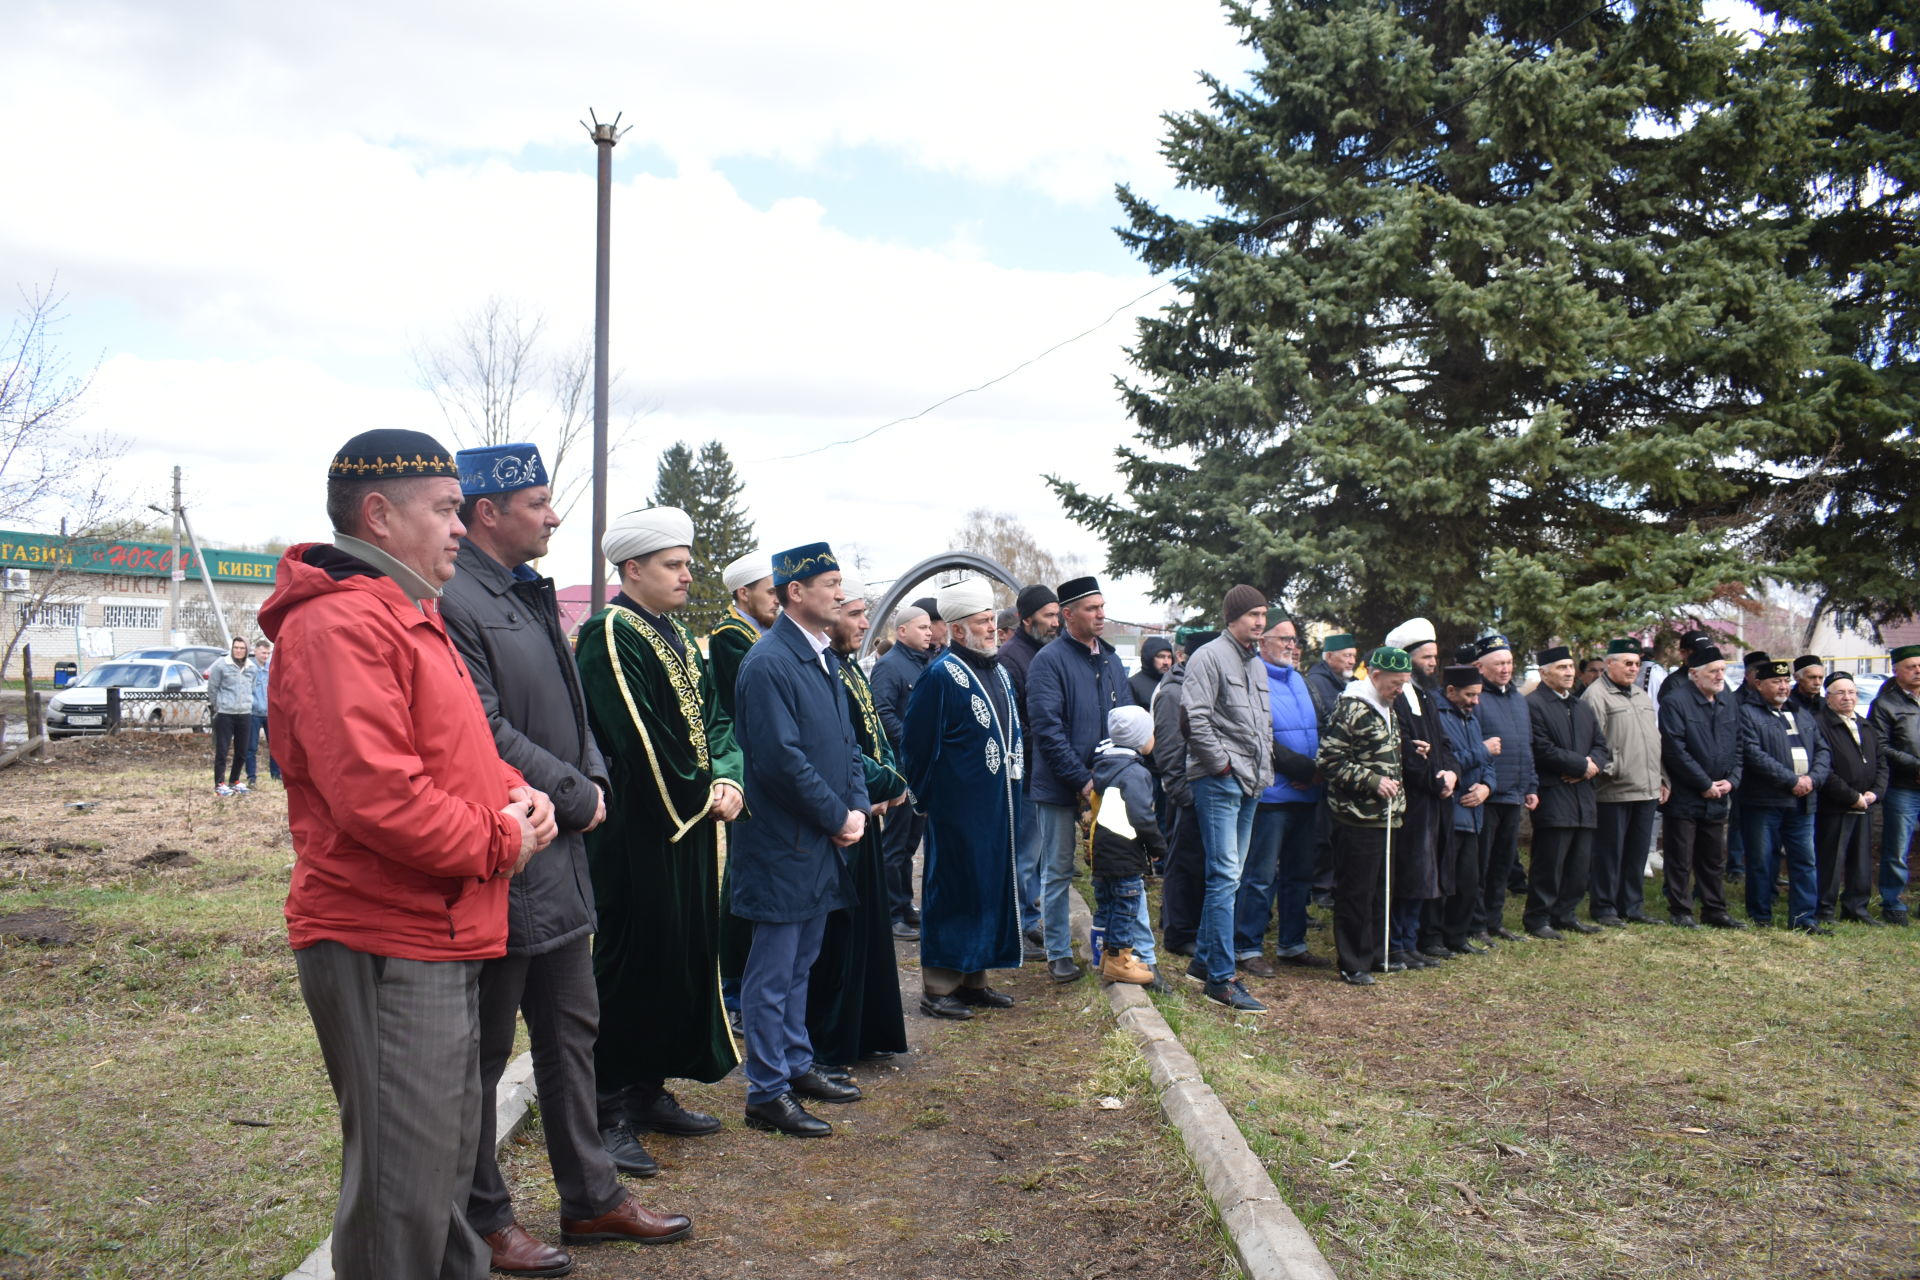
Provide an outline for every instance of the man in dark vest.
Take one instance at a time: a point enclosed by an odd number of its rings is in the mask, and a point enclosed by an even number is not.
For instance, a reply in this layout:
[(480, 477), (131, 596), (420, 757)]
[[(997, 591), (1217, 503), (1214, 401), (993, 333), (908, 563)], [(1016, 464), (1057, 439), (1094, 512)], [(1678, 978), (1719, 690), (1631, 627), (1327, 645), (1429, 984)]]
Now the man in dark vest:
[(518, 1225), (496, 1158), (493, 1094), (513, 1049), (517, 1013), (524, 1012), (534, 1059), (543, 1130), (566, 1238), (658, 1241), (687, 1234), (687, 1218), (652, 1214), (624, 1189), (598, 1133), (593, 1048), (600, 1014), (590, 958), (594, 917), (583, 835), (606, 819), (607, 771), (589, 729), (578, 675), (559, 620), (553, 582), (528, 566), (545, 555), (551, 533), (560, 524), (541, 456), (532, 444), (510, 444), (458, 452), (465, 528), (454, 577), (442, 591), (441, 614), (480, 695), (499, 754), (553, 801), (559, 834), (552, 846), (511, 881), (506, 956), (483, 963), (478, 982), (483, 1107), (467, 1221), (490, 1247), (492, 1270), (511, 1275), (555, 1275), (572, 1264), (568, 1253), (537, 1240)]

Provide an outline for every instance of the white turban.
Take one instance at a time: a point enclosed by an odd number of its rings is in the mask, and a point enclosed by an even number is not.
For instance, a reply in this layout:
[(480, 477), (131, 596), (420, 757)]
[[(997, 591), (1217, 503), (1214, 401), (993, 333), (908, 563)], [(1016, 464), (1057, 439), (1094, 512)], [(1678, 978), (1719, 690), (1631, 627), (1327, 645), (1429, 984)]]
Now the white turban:
[(1416, 617), (1408, 620), (1386, 634), (1385, 646), (1409, 651), (1422, 645), (1437, 642), (1437, 633), (1433, 624), (1425, 618)]
[(770, 555), (763, 550), (757, 549), (727, 564), (722, 574), (724, 585), (729, 593), (773, 576)]
[(602, 550), (609, 562), (615, 565), (668, 548), (693, 545), (694, 524), (686, 511), (670, 507), (655, 507), (629, 512), (610, 522), (602, 540)]
[(864, 600), (868, 598), (868, 589), (864, 583), (850, 573), (843, 570), (841, 584), (843, 596), (846, 601)]
[(939, 589), (936, 596), (937, 607), (943, 620), (952, 623), (994, 608), (990, 583), (984, 578), (972, 577)]
[(918, 606), (909, 604), (900, 607), (894, 614), (891, 621), (892, 627), (896, 628), (928, 616), (926, 610)]

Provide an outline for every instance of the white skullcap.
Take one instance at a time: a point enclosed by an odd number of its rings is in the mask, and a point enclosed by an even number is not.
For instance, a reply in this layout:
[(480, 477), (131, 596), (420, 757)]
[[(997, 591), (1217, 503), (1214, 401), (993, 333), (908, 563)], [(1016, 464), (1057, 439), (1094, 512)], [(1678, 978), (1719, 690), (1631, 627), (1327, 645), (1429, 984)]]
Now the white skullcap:
[(844, 600), (848, 601), (863, 600), (868, 599), (868, 589), (865, 583), (847, 571), (842, 570), (841, 584)]
[(763, 550), (757, 549), (738, 558), (726, 566), (722, 574), (724, 584), (729, 593), (773, 576), (770, 555)]
[(614, 565), (664, 549), (693, 545), (694, 524), (685, 510), (669, 507), (655, 507), (629, 512), (610, 522), (602, 541), (603, 554)]
[(1425, 644), (1437, 642), (1437, 633), (1433, 623), (1424, 618), (1417, 617), (1408, 620), (1387, 633), (1384, 642), (1387, 647), (1410, 651)]
[(1115, 746), (1136, 750), (1141, 748), (1155, 735), (1152, 717), (1148, 711), (1136, 705), (1129, 704), (1109, 710), (1107, 721), (1107, 735)]
[(952, 623), (994, 608), (990, 583), (986, 579), (973, 577), (939, 589), (936, 596), (937, 607), (943, 620)]
[(901, 607), (892, 615), (891, 626), (896, 628), (914, 621), (928, 616), (927, 611), (916, 605), (908, 604)]

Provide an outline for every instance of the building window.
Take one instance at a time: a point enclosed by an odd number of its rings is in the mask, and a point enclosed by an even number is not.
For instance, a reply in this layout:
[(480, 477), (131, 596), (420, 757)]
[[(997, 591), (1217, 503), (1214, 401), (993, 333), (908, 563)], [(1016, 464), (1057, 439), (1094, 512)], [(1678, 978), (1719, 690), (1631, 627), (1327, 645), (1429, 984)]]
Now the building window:
[(38, 604), (22, 604), (19, 608), (20, 625), (30, 628), (71, 628), (83, 625), (84, 603), (64, 603), (42, 602)]
[(161, 626), (163, 610), (160, 606), (107, 604), (102, 607), (102, 625), (109, 628), (124, 628), (148, 630), (156, 630)]

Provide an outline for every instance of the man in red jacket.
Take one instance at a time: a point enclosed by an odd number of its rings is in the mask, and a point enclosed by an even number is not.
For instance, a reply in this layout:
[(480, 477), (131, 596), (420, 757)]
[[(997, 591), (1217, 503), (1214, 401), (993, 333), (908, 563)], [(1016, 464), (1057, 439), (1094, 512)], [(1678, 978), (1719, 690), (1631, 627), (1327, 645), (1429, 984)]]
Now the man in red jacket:
[(261, 627), (277, 646), (268, 714), (278, 733), (296, 862), (285, 910), (302, 989), (341, 1112), (344, 1169), (331, 1249), (337, 1280), (408, 1277), (481, 1280), (491, 1253), (464, 1218), (481, 1109), (477, 980), (482, 961), (505, 953), (508, 878), (557, 835), (552, 804), (500, 758), (475, 688), (438, 615), (437, 600), (459, 550), (461, 492), (454, 460), (435, 440), (418, 432), (381, 429), (350, 439), (329, 465), (327, 503), (335, 541), (292, 546), (278, 565), (275, 591), (260, 612)]

